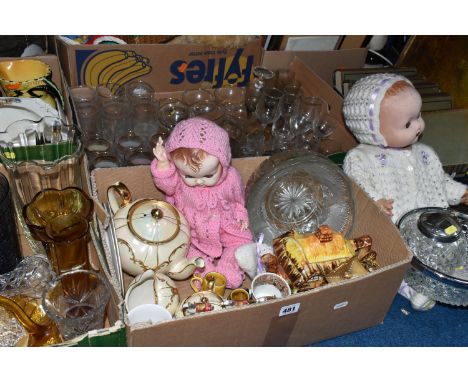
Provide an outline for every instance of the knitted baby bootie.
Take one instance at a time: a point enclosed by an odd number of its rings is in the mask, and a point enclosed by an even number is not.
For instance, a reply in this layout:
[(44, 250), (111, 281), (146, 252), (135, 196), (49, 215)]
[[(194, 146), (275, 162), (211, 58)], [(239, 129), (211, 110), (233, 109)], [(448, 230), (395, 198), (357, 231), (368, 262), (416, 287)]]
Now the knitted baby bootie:
[(230, 289), (234, 289), (240, 287), (242, 284), (245, 276), (244, 273), (239, 266), (234, 255), (236, 248), (234, 247), (232, 248), (226, 248), (218, 262), (216, 266), (216, 271), (224, 275), (227, 281), (226, 286)]

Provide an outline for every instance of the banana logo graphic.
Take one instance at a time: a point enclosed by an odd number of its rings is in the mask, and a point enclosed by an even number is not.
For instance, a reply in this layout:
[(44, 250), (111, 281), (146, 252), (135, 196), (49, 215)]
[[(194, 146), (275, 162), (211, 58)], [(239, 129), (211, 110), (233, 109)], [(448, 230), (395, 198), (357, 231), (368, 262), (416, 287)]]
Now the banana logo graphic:
[(118, 50), (107, 50), (91, 55), (84, 64), (80, 73), (80, 80), (82, 84), (90, 86), (97, 86), (101, 84), (111, 84), (117, 88), (137, 78), (145, 75), (151, 72), (152, 68), (149, 64), (149, 59), (138, 54), (134, 51)]

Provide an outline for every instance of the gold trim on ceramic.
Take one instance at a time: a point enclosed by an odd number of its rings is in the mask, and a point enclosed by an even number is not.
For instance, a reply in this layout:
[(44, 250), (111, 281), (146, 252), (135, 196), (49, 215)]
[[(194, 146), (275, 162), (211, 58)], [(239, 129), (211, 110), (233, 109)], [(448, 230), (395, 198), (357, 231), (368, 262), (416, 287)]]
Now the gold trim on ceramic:
[(114, 184), (110, 186), (109, 185), (108, 191), (111, 190), (115, 191), (121, 199), (121, 202), (119, 206), (121, 208), (125, 206), (130, 203), (131, 203), (132, 199), (132, 198), (131, 194), (129, 190), (123, 183), (119, 182), (118, 182)]
[[(171, 241), (176, 238), (180, 231), (180, 216), (177, 210), (170, 204), (164, 201), (155, 200), (149, 199), (143, 199), (136, 202), (129, 210), (127, 216), (127, 221), (128, 227), (132, 234), (141, 241), (147, 244), (158, 245), (166, 243)], [(161, 209), (163, 207), (169, 210), (174, 216), (176, 220), (175, 223), (176, 228), (174, 233), (168, 238), (164, 240), (149, 240), (143, 237), (137, 233), (133, 225), (133, 216), (137, 208), (146, 203), (150, 203), (156, 207), (151, 209), (151, 217), (156, 220), (165, 219)]]

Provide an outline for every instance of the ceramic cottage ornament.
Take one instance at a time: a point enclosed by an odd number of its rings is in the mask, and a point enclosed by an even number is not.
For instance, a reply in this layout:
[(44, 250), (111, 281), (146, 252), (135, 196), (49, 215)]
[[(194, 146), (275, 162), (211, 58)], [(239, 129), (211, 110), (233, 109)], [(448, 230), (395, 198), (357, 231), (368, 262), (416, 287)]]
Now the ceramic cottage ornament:
[(191, 240), (187, 258), (202, 257), (206, 266), (198, 271), (203, 275), (213, 270), (226, 276), (228, 289), (241, 286), (244, 276), (235, 258), (235, 253), (238, 248), (253, 241), (251, 233), (248, 228), (248, 216), (244, 199), (244, 187), (240, 175), (235, 168), (230, 165), (231, 151), (227, 132), (213, 122), (197, 117), (178, 122), (164, 146), (161, 138), (153, 150), (155, 157), (151, 165), (151, 172), (156, 186), (166, 195), (166, 199), (184, 214), (190, 226)]
[[(440, 160), (432, 148), (418, 141), (426, 125), (421, 116), (422, 98), (409, 80), (399, 75), (385, 73), (368, 76), (356, 82), (347, 95), (343, 104), (343, 114), (347, 126), (358, 140), (360, 144), (348, 152), (345, 158), (343, 170), (356, 181), (395, 223), (407, 212), (416, 208), (429, 207), (446, 207), (462, 202), (468, 205), (468, 191), (466, 186), (453, 180), (443, 170)], [(401, 293), (411, 299), (414, 308), (425, 310), (432, 307), (434, 302), (419, 295), (402, 284)]]

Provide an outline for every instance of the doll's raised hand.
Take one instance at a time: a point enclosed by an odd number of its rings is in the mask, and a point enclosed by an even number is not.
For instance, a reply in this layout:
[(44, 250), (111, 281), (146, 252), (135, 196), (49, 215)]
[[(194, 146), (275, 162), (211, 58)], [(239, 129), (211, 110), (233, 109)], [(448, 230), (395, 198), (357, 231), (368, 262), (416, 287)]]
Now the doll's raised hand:
[(380, 199), (376, 201), (377, 205), (381, 208), (383, 212), (389, 216), (393, 216), (393, 211), (392, 213), (393, 207), (393, 199)]
[(157, 167), (160, 170), (167, 169), (169, 166), (169, 161), (168, 159), (166, 150), (163, 143), (164, 143), (163, 140), (160, 136), (156, 145), (154, 149), (153, 148), (153, 153), (157, 160), (158, 160)]

